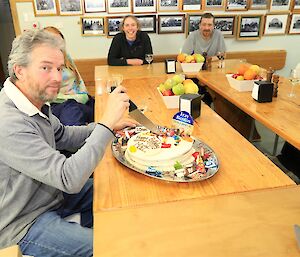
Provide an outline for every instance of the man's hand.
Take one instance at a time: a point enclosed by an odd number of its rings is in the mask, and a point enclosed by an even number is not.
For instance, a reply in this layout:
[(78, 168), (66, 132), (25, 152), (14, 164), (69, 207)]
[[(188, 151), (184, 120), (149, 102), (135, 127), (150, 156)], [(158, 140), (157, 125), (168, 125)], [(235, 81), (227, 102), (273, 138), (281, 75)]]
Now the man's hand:
[(143, 60), (139, 59), (127, 59), (126, 62), (127, 60), (127, 64), (135, 66), (142, 65), (143, 65)]
[(121, 122), (122, 119), (125, 112), (129, 107), (129, 98), (127, 94), (126, 93), (126, 88), (121, 86), (118, 86), (113, 92), (109, 94), (103, 116), (99, 122), (102, 123), (108, 127), (112, 130), (113, 130), (122, 126), (121, 124), (129, 124), (129, 122)]

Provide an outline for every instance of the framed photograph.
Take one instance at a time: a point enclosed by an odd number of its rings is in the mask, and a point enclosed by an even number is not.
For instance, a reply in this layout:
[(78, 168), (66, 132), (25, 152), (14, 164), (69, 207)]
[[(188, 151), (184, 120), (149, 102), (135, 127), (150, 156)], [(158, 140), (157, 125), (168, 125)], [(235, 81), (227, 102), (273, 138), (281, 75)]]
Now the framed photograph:
[(91, 13), (104, 12), (106, 11), (105, 4), (105, 0), (84, 0), (85, 13)]
[(237, 39), (240, 40), (257, 40), (261, 37), (261, 33), (262, 21), (263, 17), (259, 15), (255, 16), (255, 15), (251, 16), (239, 16), (238, 26)]
[(281, 35), (286, 33), (286, 29), (288, 20), (289, 14), (267, 14), (265, 17), (265, 24), (264, 31), (264, 35)]
[(156, 7), (156, 0), (133, 0), (133, 12), (136, 13), (155, 13), (157, 8)]
[(157, 0), (158, 7), (158, 11), (162, 12), (166, 11), (167, 12), (178, 12), (179, 10), (179, 0)]
[(203, 14), (188, 14), (187, 19), (186, 37), (187, 36), (189, 35), (189, 33), (199, 29), (200, 19), (201, 21), (201, 15)]
[(290, 19), (289, 34), (300, 34), (300, 14), (293, 14)]
[(108, 13), (130, 13), (131, 11), (131, 0), (107, 0), (107, 9)]
[(200, 0), (182, 0), (182, 4), (181, 9), (183, 11), (200, 11), (202, 7), (202, 1)]
[(57, 15), (56, 3), (55, 0), (33, 0), (33, 3), (35, 16), (42, 16)]
[(184, 33), (185, 17), (184, 13), (180, 15), (159, 15), (158, 18), (158, 32), (159, 34), (168, 33)]
[(205, 0), (204, 3), (204, 9), (205, 11), (218, 10), (224, 10), (225, 0)]
[(142, 16), (137, 16), (136, 17), (139, 21), (141, 27), (141, 31), (144, 31), (148, 33), (156, 33), (156, 15), (148, 15)]
[(248, 7), (247, 0), (227, 0), (226, 5), (226, 6), (225, 10), (228, 11), (244, 11), (248, 9)]
[(236, 16), (232, 15), (234, 16), (215, 16), (215, 29), (219, 29), (225, 37), (234, 37), (236, 34)]
[(104, 17), (81, 17), (82, 35), (83, 36), (101, 36), (105, 35), (105, 30)]
[(111, 37), (115, 35), (121, 31), (121, 25), (124, 17), (107, 17), (107, 22), (106, 20), (107, 28), (107, 34), (110, 38)]
[(291, 0), (270, 0), (270, 12), (281, 11), (289, 11), (290, 9)]
[(82, 4), (81, 0), (58, 0), (59, 8), (60, 15), (82, 15), (83, 13)]
[(293, 0), (293, 5), (292, 3), (293, 9), (292, 7), (293, 13), (295, 11), (296, 12), (300, 12), (300, 0)]
[(260, 10), (258, 9), (263, 10), (269, 9), (268, 8), (268, 0), (250, 0), (249, 9)]

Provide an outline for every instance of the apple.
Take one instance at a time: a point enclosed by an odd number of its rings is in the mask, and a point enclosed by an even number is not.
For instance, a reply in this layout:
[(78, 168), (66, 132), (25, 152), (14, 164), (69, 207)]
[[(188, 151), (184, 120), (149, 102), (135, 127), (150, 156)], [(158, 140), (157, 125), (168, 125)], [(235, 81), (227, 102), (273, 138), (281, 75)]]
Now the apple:
[(180, 83), (178, 84), (174, 86), (173, 85), (172, 92), (176, 95), (181, 95), (185, 93), (185, 89), (182, 83)]
[(185, 93), (188, 94), (194, 94), (198, 93), (198, 89), (199, 90), (197, 85), (191, 80), (186, 80), (184, 81), (184, 85)]
[(194, 54), (194, 57), (197, 63), (203, 63), (205, 60), (205, 58), (200, 54)]
[(159, 86), (159, 90), (161, 93), (166, 90), (165, 87), (165, 86), (162, 82)]
[(172, 79), (175, 85), (183, 82), (184, 81), (184, 77), (181, 75), (176, 74), (176, 75), (173, 76)]
[(240, 80), (240, 81), (244, 80), (244, 76), (240, 75), (236, 77), (236, 80)]
[(171, 91), (172, 87), (176, 84), (172, 79), (167, 79), (164, 84), (164, 86), (166, 90), (170, 89)]
[(171, 89), (168, 89), (162, 92), (163, 97), (164, 96), (170, 96), (174, 95), (174, 94)]

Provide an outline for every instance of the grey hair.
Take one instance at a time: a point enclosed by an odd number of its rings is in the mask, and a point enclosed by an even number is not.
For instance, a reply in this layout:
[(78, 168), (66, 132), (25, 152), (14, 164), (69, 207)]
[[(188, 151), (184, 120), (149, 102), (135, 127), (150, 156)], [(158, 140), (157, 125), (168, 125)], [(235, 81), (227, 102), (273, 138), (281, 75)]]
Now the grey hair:
[(35, 47), (44, 44), (51, 47), (59, 49), (63, 54), (65, 50), (65, 44), (63, 40), (49, 32), (42, 29), (38, 30), (29, 30), (22, 33), (22, 34), (15, 38), (12, 44), (12, 48), (8, 60), (8, 68), (9, 76), (11, 77), (12, 81), (16, 81), (18, 79), (14, 72), (14, 66), (19, 65), (25, 67), (29, 66), (31, 59), (31, 54)]

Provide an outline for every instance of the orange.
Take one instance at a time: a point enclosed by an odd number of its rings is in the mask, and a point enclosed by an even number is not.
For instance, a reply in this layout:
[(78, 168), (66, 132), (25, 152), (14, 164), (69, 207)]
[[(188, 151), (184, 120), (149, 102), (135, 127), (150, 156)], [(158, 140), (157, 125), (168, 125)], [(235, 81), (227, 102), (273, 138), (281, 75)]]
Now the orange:
[(187, 54), (181, 53), (179, 55), (178, 53), (177, 60), (179, 62), (181, 62), (185, 61), (186, 55)]
[(249, 70), (245, 71), (244, 75), (244, 79), (247, 80), (253, 80), (256, 76), (257, 75), (256, 71), (255, 71), (251, 69), (247, 69)]
[(248, 69), (249, 68), (247, 64), (241, 64), (238, 69), (238, 72), (237, 73), (241, 75), (245, 75), (244, 74)]

